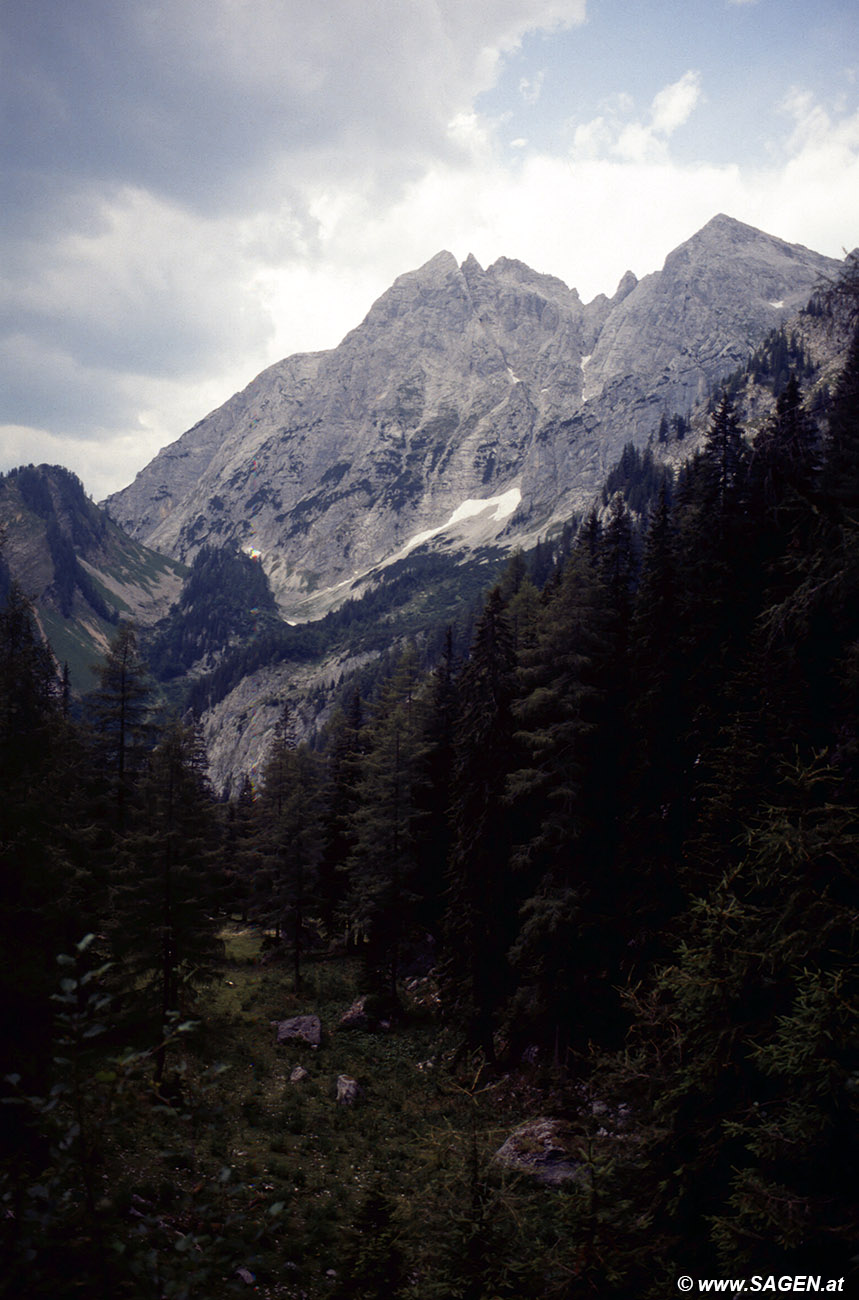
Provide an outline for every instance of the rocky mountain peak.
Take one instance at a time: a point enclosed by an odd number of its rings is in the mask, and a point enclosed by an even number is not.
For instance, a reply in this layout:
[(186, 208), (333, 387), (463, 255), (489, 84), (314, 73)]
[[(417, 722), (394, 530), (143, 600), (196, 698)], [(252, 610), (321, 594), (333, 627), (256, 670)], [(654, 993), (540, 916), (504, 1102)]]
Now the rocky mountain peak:
[(460, 265), (448, 250), (398, 278), (336, 349), (278, 362), (163, 452), (109, 505), (113, 516), (146, 543), (189, 561), (202, 546), (236, 542), (261, 560), (283, 613), (294, 620), (315, 617), (353, 592), (366, 575), (426, 537), (436, 546), (521, 541), (585, 504), (626, 440), (647, 441), (665, 412), (685, 412), (807, 297), (820, 279), (839, 264), (720, 215), (668, 256), (662, 270), (639, 281), (628, 271), (614, 296), (584, 305), (575, 289), (512, 258), (500, 258), (485, 270), (472, 254)]
[(638, 279), (631, 270), (627, 270), (619, 283), (616, 291), (611, 301), (613, 305), (617, 305), (633, 291), (638, 286)]

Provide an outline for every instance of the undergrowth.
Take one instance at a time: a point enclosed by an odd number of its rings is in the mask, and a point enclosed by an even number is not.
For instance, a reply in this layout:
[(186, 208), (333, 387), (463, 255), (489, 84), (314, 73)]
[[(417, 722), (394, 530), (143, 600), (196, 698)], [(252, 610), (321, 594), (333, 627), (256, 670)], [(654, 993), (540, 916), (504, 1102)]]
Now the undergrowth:
[[(98, 1044), (102, 1006), (88, 1008), (79, 983), (66, 977), (66, 1037), (57, 1070), (74, 1078), (50, 1099), (19, 1098), (41, 1140), (4, 1181), (9, 1251), (24, 1250), (29, 1295), (209, 1298), (235, 1293), (288, 1298), (403, 1296), (414, 1300), (565, 1295), (571, 1269), (564, 1242), (565, 1196), (504, 1172), (490, 1158), (523, 1115), (514, 1090), (451, 1070), (433, 1011), (422, 1003), (423, 985), (404, 991), (406, 1017), (396, 1029), (373, 1032), (341, 1028), (338, 1022), (360, 991), (357, 962), (323, 956), (308, 964), (302, 994), (295, 995), (287, 968), (261, 961), (258, 935), (237, 928), (228, 932), (222, 976), (203, 996), (196, 1021), (173, 1026), (168, 1036), (168, 1068), (159, 1091), (150, 1082), (153, 1050), (111, 1057)], [(321, 1045), (276, 1046), (272, 1022), (312, 1012), (324, 1025)], [(357, 1080), (362, 1093), (354, 1106), (338, 1105), (335, 1086), (341, 1074)], [(7, 1272), (13, 1287), (21, 1282), (21, 1261)], [(63, 1261), (76, 1261), (72, 1277)], [(291, 1079), (297, 1065), (307, 1074)]]

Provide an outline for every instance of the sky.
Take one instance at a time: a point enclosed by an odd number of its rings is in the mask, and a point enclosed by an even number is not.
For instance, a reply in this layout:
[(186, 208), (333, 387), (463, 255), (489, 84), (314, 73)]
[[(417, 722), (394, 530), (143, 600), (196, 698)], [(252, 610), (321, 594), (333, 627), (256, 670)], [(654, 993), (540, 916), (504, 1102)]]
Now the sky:
[(641, 278), (719, 212), (836, 258), (859, 245), (859, 6), (848, 0), (272, 0), (0, 0), (0, 470), (43, 460), (73, 469), (96, 500), (126, 485), (157, 452), (282, 356), (336, 346), (394, 279), (448, 248), (461, 262), (472, 252), (485, 267), (504, 255), (561, 278), (588, 302), (600, 291), (611, 295), (628, 268)]

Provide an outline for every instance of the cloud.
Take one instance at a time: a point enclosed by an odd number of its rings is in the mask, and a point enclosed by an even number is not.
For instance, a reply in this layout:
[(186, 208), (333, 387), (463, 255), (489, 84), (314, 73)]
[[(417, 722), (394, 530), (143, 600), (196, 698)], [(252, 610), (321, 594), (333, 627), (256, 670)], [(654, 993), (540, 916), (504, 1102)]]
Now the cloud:
[(604, 113), (589, 122), (576, 126), (573, 138), (573, 155), (581, 159), (598, 157), (610, 152), (632, 163), (664, 158), (670, 137), (687, 122), (702, 97), (701, 77), (697, 71), (689, 70), (677, 81), (661, 89), (652, 100), (648, 116), (643, 120), (629, 120), (634, 108), (632, 99), (627, 95), (616, 95), (608, 102)]
[[(501, 255), (517, 257), (576, 286), (586, 300), (613, 289), (627, 268), (644, 275), (719, 210), (835, 256), (847, 240), (859, 190), (859, 120), (800, 89), (789, 93), (767, 167), (677, 159), (701, 117), (717, 103), (717, 88), (694, 69), (647, 92), (610, 94), (590, 119), (571, 124), (564, 148), (538, 124), (553, 85), (531, 66), (513, 84), (532, 97), (527, 124), (486, 118), (475, 107), (530, 31), (575, 25), (585, 18), (585, 0), (365, 0), (330, 0), (323, 6), (288, 0), (151, 0), (119, 6), (114, 0), (33, 0), (6, 9), (1, 37), (8, 127), (0, 143), (8, 199), (0, 212), (0, 437), (1, 467), (42, 458), (69, 464), (97, 496), (124, 485), (153, 454), (281, 356), (335, 345), (397, 276), (447, 247), (461, 260), (472, 251), (485, 266)], [(543, 44), (538, 67), (553, 67)]]
[(248, 3), (244, 0), (152, 0), (145, 5), (116, 5), (113, 0), (33, 0), (6, 9), (3, 37), (11, 129), (0, 154), (19, 212), (32, 207), (49, 220), (51, 192), (59, 173), (63, 196), (117, 186), (138, 187), (202, 213), (248, 211), (279, 182), (284, 162), (305, 176), (327, 162), (332, 148), (341, 151), (340, 166), (362, 168), (361, 151), (372, 150), (377, 160), (430, 155), (449, 146), (446, 123), (494, 80), (500, 58), (530, 27), (576, 22), (584, 16), (584, 0), (479, 0), (466, 6), (455, 0), (413, 0), (405, 5), (383, 0), (326, 0), (326, 4)]
[[(312, 300), (340, 213), (384, 208), (432, 166), (457, 166), (489, 143), (469, 114), (476, 96), (492, 84), (503, 58), (532, 28), (576, 24), (584, 19), (584, 0), (412, 0), (405, 5), (386, 0), (329, 0), (315, 7), (298, 0), (149, 0), (148, 4), (118, 5), (112, 0), (32, 0), (6, 8), (0, 37), (6, 122), (0, 145), (5, 191), (0, 217), (0, 379), (3, 465), (13, 464), (23, 428), (46, 446), (64, 437), (77, 449), (97, 438), (121, 485), (130, 439), (137, 439), (137, 469), (143, 447), (178, 436), (186, 405), (179, 390), (221, 400), (277, 354), (273, 348), (330, 345), (369, 305), (358, 292), (378, 287), (378, 277), (335, 265), (326, 282), (342, 275), (342, 306)], [(302, 295), (285, 304), (280, 292), (284, 274)]]
[(668, 137), (688, 120), (701, 98), (701, 75), (695, 71), (687, 71), (679, 80), (659, 91), (652, 102), (651, 111), (651, 121), (653, 132)]

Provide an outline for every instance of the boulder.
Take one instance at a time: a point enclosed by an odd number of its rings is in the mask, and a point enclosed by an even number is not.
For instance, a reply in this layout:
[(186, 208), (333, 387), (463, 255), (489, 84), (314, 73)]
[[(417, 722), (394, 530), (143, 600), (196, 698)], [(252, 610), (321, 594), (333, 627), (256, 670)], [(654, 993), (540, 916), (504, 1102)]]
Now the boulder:
[(292, 1069), (290, 1076), (290, 1083), (296, 1083), (300, 1082), (309, 1076), (309, 1072), (301, 1065), (297, 1065)]
[(346, 1075), (340, 1075), (337, 1080), (336, 1089), (336, 1099), (338, 1104), (346, 1106), (353, 1106), (363, 1095), (363, 1091), (356, 1080)]
[(270, 1022), (275, 1032), (275, 1040), (276, 1046), (297, 1041), (306, 1043), (313, 1047), (318, 1047), (321, 1042), (322, 1029), (319, 1017), (315, 1015), (301, 1015), (284, 1020)]
[(546, 1185), (554, 1186), (582, 1179), (582, 1167), (571, 1158), (568, 1148), (568, 1127), (561, 1121), (549, 1118), (540, 1118), (525, 1123), (515, 1130), (496, 1153), (495, 1159), (506, 1167), (527, 1175)]

